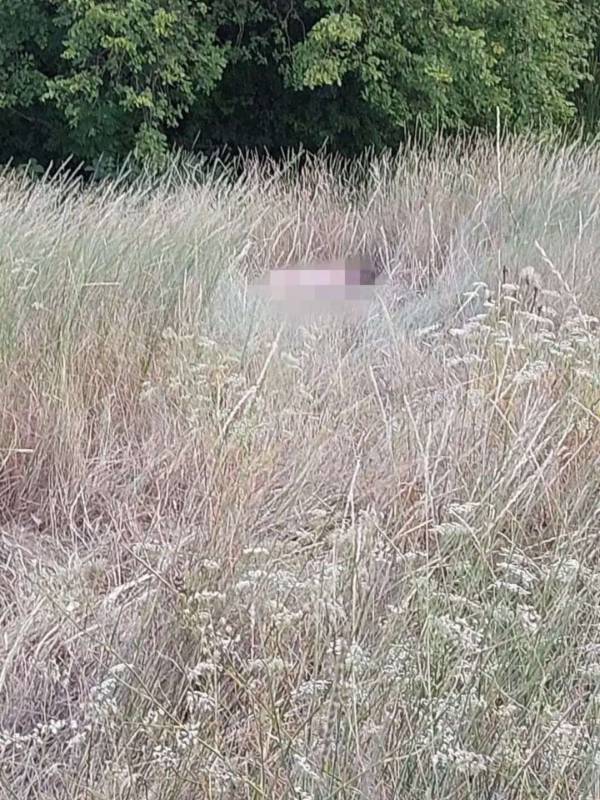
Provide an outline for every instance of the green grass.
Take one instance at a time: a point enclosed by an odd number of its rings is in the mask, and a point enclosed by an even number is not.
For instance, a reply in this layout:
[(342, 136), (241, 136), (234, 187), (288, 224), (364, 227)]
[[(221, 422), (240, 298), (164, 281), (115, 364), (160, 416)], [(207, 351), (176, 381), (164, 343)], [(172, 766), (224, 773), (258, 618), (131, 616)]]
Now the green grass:
[[(348, 164), (316, 157), (303, 169), (249, 160), (235, 181), (215, 164), (200, 171), (181, 165), (160, 183), (78, 185), (61, 178), (33, 183), (8, 171), (0, 179), (0, 780), (1, 797), (79, 800), (315, 799), (596, 799), (600, 793), (599, 715), (600, 657), (600, 266), (600, 151), (596, 146), (559, 148), (520, 138), (498, 143), (480, 140), (461, 153), (451, 144)], [(376, 255), (390, 279), (362, 320), (284, 320), (248, 289), (252, 279), (276, 264), (366, 250)]]

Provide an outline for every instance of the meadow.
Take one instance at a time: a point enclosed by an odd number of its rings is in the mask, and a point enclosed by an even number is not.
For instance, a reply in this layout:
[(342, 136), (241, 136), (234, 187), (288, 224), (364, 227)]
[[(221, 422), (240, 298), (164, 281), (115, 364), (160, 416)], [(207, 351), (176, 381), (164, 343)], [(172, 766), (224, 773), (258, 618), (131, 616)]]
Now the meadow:
[[(544, 144), (528, 138), (474, 139), (347, 162), (323, 155), (273, 162), (248, 157), (235, 165), (178, 163), (165, 178), (83, 184), (66, 173), (34, 181), (8, 168), (0, 179), (0, 795), (7, 800), (422, 800), (597, 800), (600, 785), (600, 146)], [(388, 279), (362, 319), (285, 319), (250, 286), (266, 269), (291, 261), (341, 256), (359, 250), (375, 254)]]

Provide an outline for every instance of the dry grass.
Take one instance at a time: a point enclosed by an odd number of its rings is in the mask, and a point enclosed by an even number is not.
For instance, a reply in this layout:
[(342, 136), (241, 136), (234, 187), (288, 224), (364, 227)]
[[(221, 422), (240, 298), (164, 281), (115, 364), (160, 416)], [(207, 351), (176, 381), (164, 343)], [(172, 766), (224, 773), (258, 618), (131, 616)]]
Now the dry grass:
[[(317, 158), (303, 170), (250, 161), (234, 182), (214, 166), (198, 174), (182, 168), (159, 185), (80, 187), (63, 179), (32, 184), (10, 173), (0, 178), (0, 514), (0, 793), (3, 798), (84, 800), (313, 799), (594, 799), (600, 796), (600, 540), (599, 149), (552, 149), (524, 139), (500, 144), (481, 141), (460, 152), (451, 145), (348, 165)], [(361, 322), (283, 323), (247, 291), (247, 278), (278, 263), (370, 250), (390, 274), (390, 285)]]

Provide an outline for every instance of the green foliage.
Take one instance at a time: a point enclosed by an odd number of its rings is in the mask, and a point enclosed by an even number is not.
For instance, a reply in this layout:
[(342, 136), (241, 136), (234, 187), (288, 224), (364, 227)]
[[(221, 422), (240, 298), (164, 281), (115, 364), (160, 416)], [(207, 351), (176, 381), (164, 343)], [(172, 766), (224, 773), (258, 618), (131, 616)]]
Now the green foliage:
[[(386, 0), (354, 0), (343, 2), (324, 0), (320, 5), (325, 15), (294, 51), (295, 73), (303, 86), (333, 85), (349, 72), (355, 74), (365, 103), (386, 116), (391, 131), (420, 122), (424, 127), (454, 130), (466, 127), (487, 127), (493, 124), (498, 107), (506, 123), (518, 128), (539, 124), (562, 124), (571, 118), (575, 109), (568, 98), (583, 76), (588, 45), (585, 24), (589, 19), (584, 6), (553, 0), (448, 0), (397, 2)], [(342, 7), (347, 10), (343, 16), (337, 12)]]
[[(577, 101), (582, 127), (587, 134), (596, 135), (600, 130), (600, 30), (596, 34), (595, 44), (590, 54), (588, 65), (588, 73), (577, 94)], [(600, 7), (597, 12), (600, 17)]]
[(49, 80), (44, 97), (61, 110), (75, 134), (73, 138), (76, 151), (82, 156), (125, 153), (132, 150), (144, 158), (154, 158), (167, 150), (167, 142), (164, 131), (177, 125), (197, 95), (209, 92), (219, 78), (224, 64), (224, 51), (215, 45), (214, 39), (205, 23), (206, 7), (201, 3), (192, 3), (185, 0), (129, 0), (125, 2), (98, 2), (94, 0), (58, 0), (58, 23), (66, 32), (62, 60), (65, 65), (63, 73)]
[(41, 108), (41, 98), (46, 88), (46, 78), (49, 71), (54, 70), (60, 54), (60, 36), (54, 24), (50, 6), (42, 0), (0, 0), (0, 159), (5, 160), (11, 157), (24, 161), (35, 155), (44, 158), (48, 141), (61, 126), (51, 108)]
[(576, 113), (571, 94), (584, 77), (593, 23), (591, 7), (583, 3), (560, 0), (406, 0), (306, 0), (294, 3), (285, 1), (243, 5), (232, 15), (226, 2), (216, 4), (228, 22), (217, 27), (220, 41), (230, 46), (230, 60), (215, 93), (183, 124), (183, 143), (190, 143), (200, 128), (205, 145), (229, 143), (246, 145), (287, 146), (301, 142), (315, 148), (328, 139), (335, 148), (351, 152), (369, 145), (395, 145), (410, 129), (453, 131), (475, 128), (494, 129), (498, 108), (504, 124), (514, 130), (567, 124)]
[[(40, 55), (49, 46), (50, 20), (43, 13), (41, 8), (32, 3), (20, 8), (18, 4), (3, 3), (0, 8), (0, 109), (12, 108), (18, 106), (25, 108), (29, 107), (44, 89), (44, 76), (36, 63)], [(32, 52), (37, 47), (38, 53)]]
[[(208, 23), (206, 5), (188, 0), (116, 0), (110, 3), (93, 0), (53, 0), (52, 4), (28, 0), (18, 3), (0, 0), (0, 109), (40, 127), (51, 120), (53, 124), (54, 149), (58, 158), (70, 154), (90, 162), (102, 155), (113, 158), (132, 152), (141, 158), (159, 162), (168, 145), (166, 132), (177, 125), (194, 100), (212, 89), (219, 79), (225, 63), (226, 49), (217, 45)], [(23, 117), (24, 111), (35, 106), (45, 110), (37, 118)]]
[(342, 14), (333, 12), (320, 19), (309, 32), (305, 40), (295, 47), (293, 66), (291, 72), (292, 82), (296, 87), (314, 89), (315, 87), (333, 85), (341, 86), (343, 78), (351, 71), (360, 69), (360, 63), (357, 58), (358, 48), (365, 31), (361, 18), (352, 14)]
[(505, 124), (515, 130), (569, 124), (576, 115), (575, 91), (581, 108), (587, 79), (586, 97), (598, 96), (588, 78), (598, 17), (590, 0), (386, 0), (47, 0), (0, 0), (0, 160), (37, 158), (43, 163), (72, 155), (89, 163), (116, 164), (128, 155), (149, 168), (160, 169), (172, 145), (208, 148), (221, 145), (279, 148), (304, 144), (312, 149), (325, 143), (348, 153), (369, 146), (395, 145), (410, 130), (447, 131), (494, 128), (498, 108)]

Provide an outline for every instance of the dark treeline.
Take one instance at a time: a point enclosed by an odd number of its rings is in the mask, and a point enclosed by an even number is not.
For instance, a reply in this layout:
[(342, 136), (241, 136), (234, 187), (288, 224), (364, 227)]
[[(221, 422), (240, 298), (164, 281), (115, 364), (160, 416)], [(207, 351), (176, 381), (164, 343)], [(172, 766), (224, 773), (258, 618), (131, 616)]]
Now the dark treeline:
[(138, 164), (159, 167), (173, 147), (200, 152), (222, 147), (279, 149), (303, 145), (311, 150), (326, 144), (340, 153), (352, 154), (366, 147), (394, 146), (413, 130), (450, 133), (494, 129), (498, 113), (509, 129), (582, 129), (593, 132), (598, 124), (600, 97), (598, 11), (593, 0), (254, 0), (0, 0), (0, 162), (54, 164), (69, 157), (92, 166), (100, 161), (110, 170), (129, 155)]

